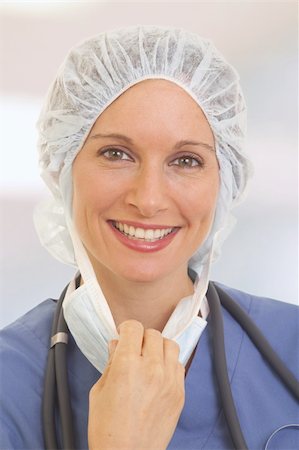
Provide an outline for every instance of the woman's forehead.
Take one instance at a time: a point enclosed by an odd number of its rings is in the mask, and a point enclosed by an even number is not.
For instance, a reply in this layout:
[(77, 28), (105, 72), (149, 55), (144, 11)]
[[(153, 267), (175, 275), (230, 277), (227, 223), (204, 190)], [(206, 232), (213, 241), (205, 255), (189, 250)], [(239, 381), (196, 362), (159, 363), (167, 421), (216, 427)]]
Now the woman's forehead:
[[(183, 102), (188, 103), (194, 107), (198, 108), (202, 111), (199, 105), (184, 88), (173, 81), (160, 78), (149, 78), (151, 79), (142, 80), (129, 87), (116, 98), (107, 109), (115, 103), (121, 104), (130, 101), (134, 99), (138, 100), (142, 99), (143, 101), (156, 106), (158, 101), (158, 105), (162, 107), (163, 100), (167, 99), (169, 103), (172, 97), (176, 102), (179, 98)], [(170, 102), (169, 106), (171, 106)]]
[(129, 88), (107, 107), (97, 119), (90, 132), (90, 136), (99, 133), (106, 134), (123, 134), (128, 135), (133, 134), (143, 133), (143, 135), (153, 135), (158, 133), (174, 135), (174, 137), (182, 139), (190, 139), (195, 135), (200, 135), (205, 137), (209, 141), (213, 140), (213, 135), (208, 122), (201, 108), (189, 94), (182, 88), (174, 83), (167, 80), (157, 79), (151, 80), (144, 80)]

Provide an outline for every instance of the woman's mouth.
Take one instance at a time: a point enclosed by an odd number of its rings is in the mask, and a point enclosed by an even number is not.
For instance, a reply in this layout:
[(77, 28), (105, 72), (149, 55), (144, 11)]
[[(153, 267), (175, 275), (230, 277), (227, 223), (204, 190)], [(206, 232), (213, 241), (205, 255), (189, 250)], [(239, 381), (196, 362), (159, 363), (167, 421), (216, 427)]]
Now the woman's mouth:
[(135, 224), (116, 221), (108, 221), (112, 230), (120, 242), (133, 250), (144, 252), (153, 252), (161, 250), (169, 245), (181, 227), (166, 227), (154, 225), (153, 226), (147, 225), (144, 227), (138, 224)]

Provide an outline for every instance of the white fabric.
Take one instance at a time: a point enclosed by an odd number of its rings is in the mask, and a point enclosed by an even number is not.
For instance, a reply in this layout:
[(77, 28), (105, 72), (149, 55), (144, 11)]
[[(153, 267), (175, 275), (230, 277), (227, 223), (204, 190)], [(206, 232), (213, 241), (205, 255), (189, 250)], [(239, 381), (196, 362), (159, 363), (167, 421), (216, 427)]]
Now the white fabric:
[[(108, 361), (108, 342), (112, 339), (119, 339), (115, 326), (108, 326), (107, 316), (103, 313), (103, 308), (104, 296), (98, 297), (95, 303), (94, 297), (89, 295), (89, 289), (92, 288), (92, 283), (82, 285), (75, 291), (75, 284), (74, 280), (69, 285), (63, 305), (64, 315), (71, 333), (81, 351), (96, 369), (102, 374)], [(197, 316), (192, 319), (188, 327), (177, 335), (170, 331), (172, 328), (172, 323), (177, 328), (174, 317), (171, 316), (165, 328), (162, 332), (163, 336), (176, 341), (180, 348), (180, 353), (179, 360), (185, 366), (189, 359), (198, 342), (200, 337), (206, 326), (207, 322), (204, 318)], [(183, 299), (179, 302), (178, 308), (183, 301), (185, 305), (192, 302), (194, 296), (190, 296)], [(201, 302), (207, 302), (205, 295)]]

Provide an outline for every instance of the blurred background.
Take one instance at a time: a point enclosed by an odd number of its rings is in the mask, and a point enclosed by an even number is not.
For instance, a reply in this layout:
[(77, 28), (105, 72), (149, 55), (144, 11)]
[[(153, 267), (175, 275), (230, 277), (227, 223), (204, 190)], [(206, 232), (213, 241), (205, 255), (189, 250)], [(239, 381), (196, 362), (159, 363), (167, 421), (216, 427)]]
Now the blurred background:
[(127, 25), (148, 24), (179, 26), (198, 33), (211, 39), (239, 73), (248, 106), (248, 137), (247, 148), (256, 169), (246, 201), (235, 210), (237, 224), (223, 246), (221, 258), (214, 266), (212, 275), (213, 279), (257, 295), (267, 296), (294, 303), (298, 301), (298, 284), (297, 146), (298, 110), (297, 104), (298, 54), (297, 42), (298, 14), (296, 1), (173, 2), (116, 2), (112, 1), (104, 2), (46, 2), (0, 2), (0, 134), (1, 266), (0, 326), (7, 324), (46, 298), (57, 297), (75, 271), (53, 259), (41, 246), (35, 233), (32, 218), (33, 207), (48, 194), (39, 177), (37, 162), (35, 125), (44, 95), (58, 68), (70, 47), (92, 34)]

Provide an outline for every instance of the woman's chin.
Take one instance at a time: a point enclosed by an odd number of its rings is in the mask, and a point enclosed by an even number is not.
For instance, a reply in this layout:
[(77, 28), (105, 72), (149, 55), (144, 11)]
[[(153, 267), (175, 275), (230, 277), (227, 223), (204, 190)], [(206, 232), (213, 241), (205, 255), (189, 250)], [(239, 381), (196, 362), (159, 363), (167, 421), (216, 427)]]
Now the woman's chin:
[(145, 257), (136, 259), (122, 258), (118, 255), (110, 255), (110, 262), (108, 258), (104, 259), (102, 254), (100, 258), (89, 253), (89, 257), (96, 274), (99, 279), (104, 278), (109, 279), (113, 284), (113, 280), (120, 280), (134, 283), (153, 283), (164, 278), (168, 278), (171, 273), (176, 273), (177, 269), (176, 267), (172, 267), (168, 264), (167, 264), (165, 259), (162, 261), (157, 258), (154, 260)]
[(128, 268), (126, 268), (126, 270), (116, 273), (115, 274), (120, 276), (123, 280), (125, 280), (129, 282), (142, 283), (153, 283), (153, 282), (161, 280), (166, 274), (160, 271), (156, 267), (152, 269), (148, 267), (142, 268), (143, 267), (139, 267), (137, 268), (132, 268), (128, 270)]

